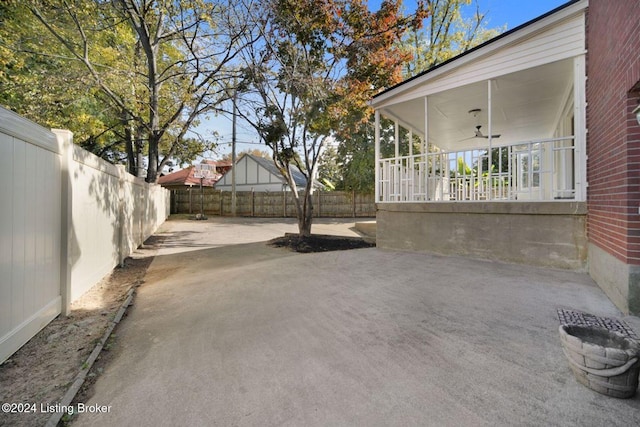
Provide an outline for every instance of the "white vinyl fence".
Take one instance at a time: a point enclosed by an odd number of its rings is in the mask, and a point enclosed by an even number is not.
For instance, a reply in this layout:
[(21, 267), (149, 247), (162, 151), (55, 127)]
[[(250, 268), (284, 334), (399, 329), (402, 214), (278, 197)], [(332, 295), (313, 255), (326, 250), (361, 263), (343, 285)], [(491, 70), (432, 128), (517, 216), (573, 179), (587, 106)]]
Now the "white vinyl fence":
[(126, 173), (123, 167), (115, 166), (72, 144), (72, 134), (67, 131), (50, 131), (0, 107), (0, 363), (5, 360), (60, 313), (68, 314), (71, 304), (105, 276), (163, 223), (169, 213), (169, 192), (157, 185), (149, 184)]

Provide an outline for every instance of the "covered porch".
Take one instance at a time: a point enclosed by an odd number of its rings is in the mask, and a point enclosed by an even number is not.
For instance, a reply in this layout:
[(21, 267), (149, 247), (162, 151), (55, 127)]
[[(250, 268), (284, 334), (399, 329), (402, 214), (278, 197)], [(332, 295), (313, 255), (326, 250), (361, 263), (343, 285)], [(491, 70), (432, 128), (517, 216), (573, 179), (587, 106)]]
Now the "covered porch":
[(475, 256), (573, 269), (584, 269), (586, 258), (586, 81), (585, 16), (587, 2), (572, 2), (379, 94), (371, 101), (375, 111), (375, 196), (378, 208), (378, 246), (382, 247)]
[(539, 66), (388, 105), (376, 110), (376, 200), (382, 203), (456, 201), (585, 201), (585, 190), (584, 57), (580, 56)]

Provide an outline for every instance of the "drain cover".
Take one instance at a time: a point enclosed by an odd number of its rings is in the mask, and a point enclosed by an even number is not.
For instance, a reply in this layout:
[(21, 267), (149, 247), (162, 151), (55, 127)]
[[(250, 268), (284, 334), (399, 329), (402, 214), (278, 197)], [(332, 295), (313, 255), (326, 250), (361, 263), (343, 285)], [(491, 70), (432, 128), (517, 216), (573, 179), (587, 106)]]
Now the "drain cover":
[(638, 339), (638, 338), (634, 331), (624, 322), (615, 318), (602, 317), (574, 310), (562, 309), (557, 310), (559, 321), (564, 325), (572, 325), (596, 327), (603, 328), (633, 339)]

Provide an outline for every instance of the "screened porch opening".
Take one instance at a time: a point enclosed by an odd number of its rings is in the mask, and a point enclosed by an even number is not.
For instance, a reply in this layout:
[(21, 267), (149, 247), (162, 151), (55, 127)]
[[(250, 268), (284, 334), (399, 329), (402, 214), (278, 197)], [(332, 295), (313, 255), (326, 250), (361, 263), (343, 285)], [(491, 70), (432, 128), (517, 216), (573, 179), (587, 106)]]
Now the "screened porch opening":
[[(413, 98), (406, 96), (403, 101), (376, 109), (376, 195), (377, 202), (530, 201), (583, 201), (585, 192), (583, 179), (586, 162), (584, 158), (583, 87), (579, 82), (583, 57), (579, 57), (528, 69), (500, 77)], [(576, 116), (581, 122), (577, 128)]]

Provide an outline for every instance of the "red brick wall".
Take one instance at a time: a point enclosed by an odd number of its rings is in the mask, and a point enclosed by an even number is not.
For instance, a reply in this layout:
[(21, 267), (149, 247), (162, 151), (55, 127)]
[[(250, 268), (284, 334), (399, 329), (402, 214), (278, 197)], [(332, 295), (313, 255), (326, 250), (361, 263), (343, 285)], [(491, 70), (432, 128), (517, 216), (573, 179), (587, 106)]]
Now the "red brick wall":
[(590, 0), (587, 18), (587, 122), (588, 134), (587, 138), (588, 218), (588, 240), (628, 264), (640, 265), (640, 127), (631, 113), (640, 98), (640, 93), (634, 90), (640, 80), (640, 0)]

